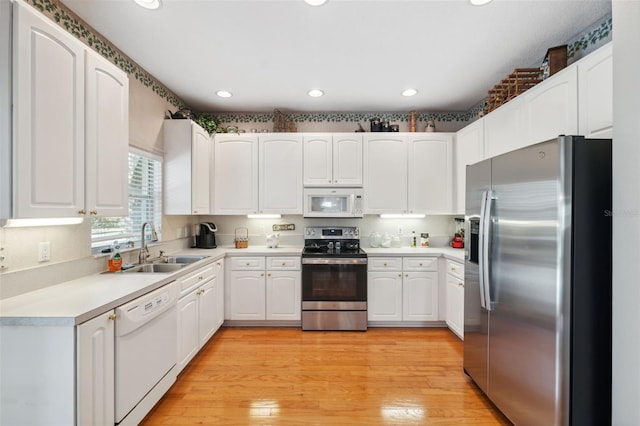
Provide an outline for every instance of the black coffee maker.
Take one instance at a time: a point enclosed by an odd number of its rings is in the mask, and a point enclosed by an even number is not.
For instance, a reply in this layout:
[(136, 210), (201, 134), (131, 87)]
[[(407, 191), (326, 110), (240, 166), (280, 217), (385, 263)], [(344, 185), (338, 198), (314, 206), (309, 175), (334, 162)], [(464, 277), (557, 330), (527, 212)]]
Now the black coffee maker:
[(214, 223), (208, 222), (203, 222), (199, 224), (199, 231), (196, 237), (196, 248), (210, 249), (218, 247), (216, 245), (215, 232), (217, 232), (217, 229)]

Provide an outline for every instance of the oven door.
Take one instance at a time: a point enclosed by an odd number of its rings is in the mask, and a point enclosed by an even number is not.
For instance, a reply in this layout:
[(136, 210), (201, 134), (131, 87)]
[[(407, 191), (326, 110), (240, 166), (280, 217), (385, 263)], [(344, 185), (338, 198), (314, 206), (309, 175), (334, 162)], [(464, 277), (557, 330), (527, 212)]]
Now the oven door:
[(302, 258), (302, 309), (318, 309), (320, 302), (360, 302), (366, 310), (367, 292), (367, 258)]

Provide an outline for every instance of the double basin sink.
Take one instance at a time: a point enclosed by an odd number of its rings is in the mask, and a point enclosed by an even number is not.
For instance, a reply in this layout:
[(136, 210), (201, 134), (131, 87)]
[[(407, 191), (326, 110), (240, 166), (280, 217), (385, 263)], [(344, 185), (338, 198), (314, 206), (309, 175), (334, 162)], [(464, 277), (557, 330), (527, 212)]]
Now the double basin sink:
[(190, 264), (209, 257), (210, 256), (198, 255), (182, 255), (180, 256), (167, 256), (166, 261), (160, 261), (153, 263), (148, 263), (137, 265), (121, 271), (124, 273), (170, 273), (181, 269)]

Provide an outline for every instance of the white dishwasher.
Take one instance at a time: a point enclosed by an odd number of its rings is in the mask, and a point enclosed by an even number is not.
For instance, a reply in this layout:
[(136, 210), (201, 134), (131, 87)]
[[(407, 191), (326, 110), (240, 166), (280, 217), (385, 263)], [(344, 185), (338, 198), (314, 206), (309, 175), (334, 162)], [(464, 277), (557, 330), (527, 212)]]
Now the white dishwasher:
[(177, 304), (178, 287), (175, 281), (144, 295), (116, 309), (115, 338), (115, 416), (116, 424), (125, 425), (137, 425), (171, 386), (176, 381), (177, 337)]

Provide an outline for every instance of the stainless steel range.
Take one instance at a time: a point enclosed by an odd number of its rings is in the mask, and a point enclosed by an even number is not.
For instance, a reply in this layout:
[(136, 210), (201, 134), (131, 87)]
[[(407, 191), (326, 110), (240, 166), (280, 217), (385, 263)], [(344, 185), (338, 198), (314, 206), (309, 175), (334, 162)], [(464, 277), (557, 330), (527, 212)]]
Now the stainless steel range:
[(359, 227), (327, 227), (305, 227), (305, 246), (302, 253), (302, 330), (354, 330), (365, 331), (367, 327), (367, 255), (360, 247)]

